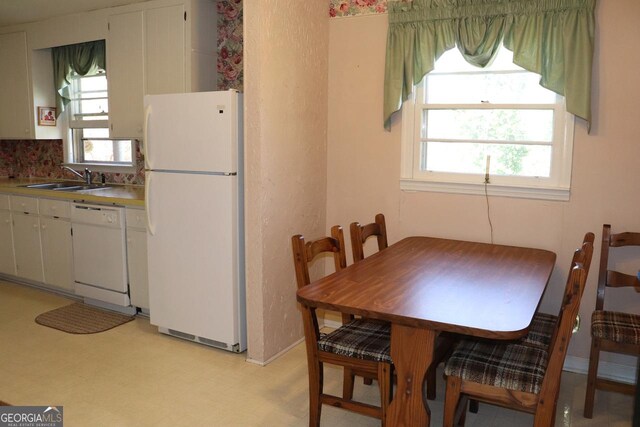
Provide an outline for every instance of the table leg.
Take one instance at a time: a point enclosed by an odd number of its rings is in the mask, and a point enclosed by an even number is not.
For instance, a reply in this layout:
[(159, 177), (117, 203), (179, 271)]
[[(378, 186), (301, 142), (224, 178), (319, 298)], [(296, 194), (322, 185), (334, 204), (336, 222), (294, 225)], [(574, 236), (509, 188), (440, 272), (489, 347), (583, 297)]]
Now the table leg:
[(391, 335), (391, 355), (397, 375), (397, 388), (395, 396), (388, 409), (386, 426), (429, 426), (430, 420), (430, 411), (423, 399), (422, 388), (425, 375), (433, 360), (436, 332), (432, 330), (411, 327), (402, 325), (392, 324)]

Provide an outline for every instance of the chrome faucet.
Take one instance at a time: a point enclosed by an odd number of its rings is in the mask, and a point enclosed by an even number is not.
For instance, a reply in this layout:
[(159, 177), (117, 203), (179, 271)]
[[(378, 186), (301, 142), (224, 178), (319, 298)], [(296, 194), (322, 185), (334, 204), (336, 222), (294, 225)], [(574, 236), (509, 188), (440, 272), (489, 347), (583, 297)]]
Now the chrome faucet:
[(69, 171), (80, 178), (84, 180), (87, 185), (91, 185), (92, 178), (91, 173), (92, 175), (92, 171), (87, 168), (84, 169), (84, 174), (83, 174), (68, 166), (64, 165), (60, 165), (62, 169), (65, 169)]

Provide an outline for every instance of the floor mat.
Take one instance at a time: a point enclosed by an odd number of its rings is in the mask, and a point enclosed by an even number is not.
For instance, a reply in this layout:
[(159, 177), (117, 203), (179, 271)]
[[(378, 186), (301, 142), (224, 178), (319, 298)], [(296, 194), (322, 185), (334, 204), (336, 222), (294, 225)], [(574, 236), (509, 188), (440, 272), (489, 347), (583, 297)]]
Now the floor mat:
[(39, 324), (73, 334), (88, 334), (102, 332), (131, 321), (134, 317), (115, 312), (105, 310), (81, 303), (73, 303), (73, 304), (55, 309), (44, 313), (36, 317), (35, 321)]

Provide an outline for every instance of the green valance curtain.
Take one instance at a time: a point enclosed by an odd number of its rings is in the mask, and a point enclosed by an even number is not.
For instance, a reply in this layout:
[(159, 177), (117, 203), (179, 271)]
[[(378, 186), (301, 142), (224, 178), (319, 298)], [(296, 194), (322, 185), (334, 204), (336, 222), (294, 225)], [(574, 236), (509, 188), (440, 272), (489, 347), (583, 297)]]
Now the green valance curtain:
[(96, 75), (99, 71), (106, 71), (105, 40), (99, 40), (85, 43), (55, 47), (52, 50), (54, 82), (56, 90), (56, 117), (62, 113), (70, 101), (70, 90), (69, 92), (70, 79), (74, 73), (84, 76)]
[(567, 110), (591, 123), (591, 82), (594, 36), (594, 18), (595, 0), (397, 0), (389, 2), (389, 25), (387, 42), (384, 99), (384, 127), (390, 129), (392, 114), (400, 109), (402, 103), (408, 98), (414, 87), (428, 73), (433, 70), (435, 61), (447, 50), (457, 47), (468, 62), (484, 68), (490, 62), (502, 44), (514, 53), (514, 63), (527, 70), (541, 75), (540, 85), (566, 97)]

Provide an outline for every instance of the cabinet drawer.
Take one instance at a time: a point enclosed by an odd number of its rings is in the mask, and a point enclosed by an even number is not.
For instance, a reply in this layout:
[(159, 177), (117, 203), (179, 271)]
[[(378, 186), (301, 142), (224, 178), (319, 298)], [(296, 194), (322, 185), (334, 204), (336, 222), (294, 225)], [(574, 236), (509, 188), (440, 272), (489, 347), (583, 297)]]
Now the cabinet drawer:
[(144, 209), (140, 209), (126, 208), (126, 227), (146, 229), (146, 212)]
[(66, 201), (59, 200), (45, 199), (40, 199), (40, 204), (39, 206), (40, 214), (43, 215), (62, 218), (70, 218), (70, 202)]
[(9, 197), (8, 195), (0, 194), (0, 210), (10, 210)]
[(22, 196), (11, 195), (10, 198), (11, 211), (30, 213), (38, 214), (38, 200), (37, 198)]

